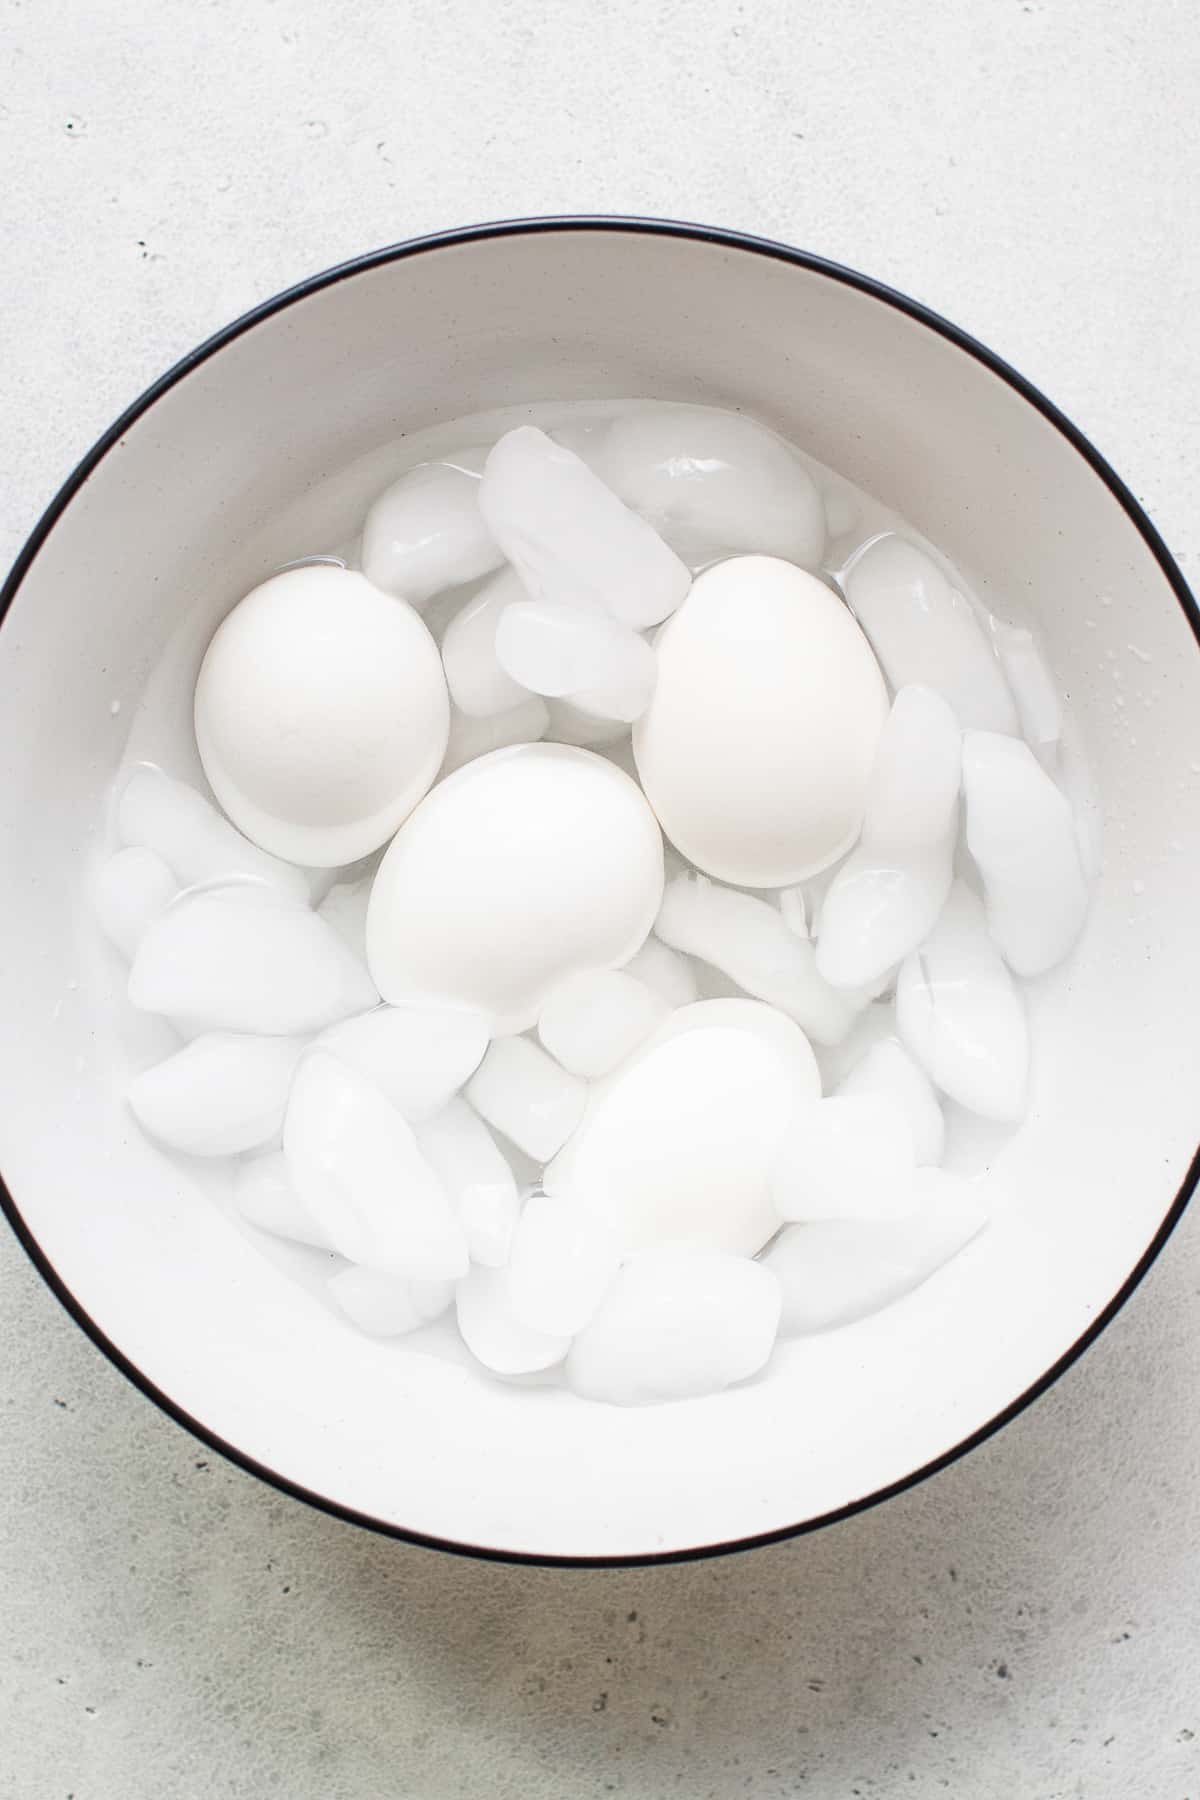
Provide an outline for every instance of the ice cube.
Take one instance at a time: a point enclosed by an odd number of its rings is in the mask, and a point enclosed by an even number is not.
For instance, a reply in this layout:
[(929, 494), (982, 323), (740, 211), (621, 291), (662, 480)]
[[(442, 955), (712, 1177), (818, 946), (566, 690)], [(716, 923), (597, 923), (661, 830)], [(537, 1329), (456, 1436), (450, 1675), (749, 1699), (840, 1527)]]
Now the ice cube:
[(835, 990), (860, 991), (888, 977), (892, 969), (927, 938), (941, 911), (953, 879), (953, 839), (947, 836), (941, 848), (888, 857), (859, 846), (842, 865), (823, 902), (815, 958), (816, 971)]
[(934, 689), (914, 684), (900, 690), (881, 733), (868, 794), (860, 844), (838, 870), (822, 900), (815, 963), (820, 974), (836, 988), (862, 989), (874, 986), (925, 939), (935, 923), (952, 882), (961, 762), (961, 732), (950, 706)]
[(247, 880), (266, 883), (287, 897), (306, 903), (311, 895), (306, 872), (275, 857), (250, 842), (195, 789), (166, 775), (155, 766), (143, 765), (135, 769), (122, 790), (117, 807), (117, 833), (123, 845), (148, 848), (162, 858), (184, 888), (210, 882)]
[(630, 723), (626, 721), (591, 713), (569, 700), (553, 698), (546, 702), (548, 713), (547, 737), (554, 741), (585, 748), (600, 749), (629, 739)]
[(774, 1343), (780, 1318), (781, 1294), (776, 1276), (763, 1264), (719, 1250), (671, 1247), (637, 1253), (623, 1265), (594, 1316), (572, 1343), (564, 1369), (568, 1386), (583, 1397), (619, 1405), (644, 1404), (710, 1395), (752, 1375), (766, 1363)]
[(775, 1208), (784, 1220), (897, 1218), (912, 1210), (911, 1192), (915, 1165), (913, 1138), (904, 1112), (891, 1100), (874, 1094), (811, 1100), (798, 1106), (771, 1169), (770, 1186)]
[(935, 1165), (941, 1162), (945, 1139), (945, 1122), (934, 1088), (924, 1072), (895, 1038), (888, 1038), (871, 1046), (845, 1077), (835, 1091), (838, 1097), (876, 1096), (893, 1101), (903, 1112), (909, 1123), (917, 1165)]
[(658, 993), (628, 973), (617, 970), (595, 970), (569, 976), (552, 991), (541, 1011), (537, 1031), (545, 1048), (564, 1069), (586, 1080), (593, 1080), (617, 1066), (658, 1025), (668, 1010)]
[(373, 873), (351, 882), (335, 881), (317, 907), (317, 913), (337, 934), (356, 958), (366, 967), (365, 937), (366, 916), (373, 879)]
[(599, 452), (599, 472), (625, 503), (643, 516), (676, 548), (696, 555), (745, 550), (783, 558), (815, 570), (825, 545), (825, 516), (822, 500), (805, 467), (786, 443), (766, 427), (742, 415), (706, 407), (657, 405), (633, 409), (614, 420)]
[(485, 521), (479, 505), (480, 479), (466, 469), (447, 462), (430, 462), (409, 469), (378, 496), (369, 509), (363, 527), (361, 561), (362, 571), (375, 586), (421, 609), (438, 591), (465, 583), (500, 566), (504, 557)]
[(500, 665), (526, 689), (555, 698), (571, 697), (588, 712), (627, 723), (641, 716), (652, 696), (657, 669), (654, 652), (638, 634), (603, 613), (586, 608), (526, 600), (506, 606), (496, 630), (495, 649)]
[(130, 973), (129, 998), (136, 1009), (186, 1021), (191, 1027), (283, 1035), (313, 1031), (377, 1003), (378, 996), (365, 969), (324, 919), (262, 887), (242, 886), (185, 894), (148, 928), (136, 953)]
[(912, 683), (898, 691), (879, 738), (866, 803), (861, 838), (862, 846), (880, 854), (904, 855), (923, 849), (940, 849), (956, 829), (958, 796), (961, 782), (962, 734), (952, 708), (935, 689)]
[(172, 1149), (198, 1156), (229, 1156), (264, 1144), (278, 1132), (303, 1043), (287, 1037), (242, 1035), (231, 1032), (205, 1032), (173, 1056), (136, 1076), (126, 1092), (130, 1109), (147, 1134)]
[(1031, 631), (1012, 626), (991, 617), (990, 626), (994, 648), (1014, 699), (1023, 736), (1040, 758), (1052, 758), (1061, 738), (1062, 724), (1061, 703), (1051, 674)]
[(905, 1218), (891, 1221), (829, 1220), (788, 1227), (767, 1251), (763, 1265), (777, 1276), (782, 1290), (781, 1334), (796, 1335), (830, 1330), (870, 1315), (917, 1287), (951, 1259), (986, 1226), (988, 1214), (973, 1185), (935, 1168), (918, 1169), (913, 1186), (914, 1210)]
[(1030, 1037), (1023, 1003), (988, 932), (981, 902), (964, 884), (956, 881), (932, 935), (902, 965), (897, 987), (896, 1016), (900, 1039), (939, 1089), (971, 1111), (1002, 1122), (1020, 1119), (1026, 1107)]
[(827, 536), (831, 543), (849, 536), (859, 524), (860, 512), (858, 504), (850, 490), (830, 487), (824, 495), (824, 506)]
[(574, 1336), (593, 1315), (621, 1265), (617, 1238), (602, 1219), (563, 1199), (536, 1192), (527, 1199), (516, 1228), (509, 1270), (509, 1297), (514, 1316), (524, 1324), (549, 1335)]
[(799, 938), (807, 940), (810, 936), (807, 897), (803, 885), (778, 890), (778, 898), (780, 914), (790, 931)]
[(484, 1123), (466, 1102), (458, 1097), (416, 1127), (417, 1144), (451, 1198), (466, 1237), (471, 1262), (496, 1267), (508, 1263), (520, 1202), (515, 1176)]
[(782, 1009), (819, 1043), (835, 1043), (849, 1031), (857, 1009), (850, 999), (830, 986), (817, 969), (813, 945), (792, 933), (775, 907), (758, 897), (721, 886), (698, 874), (683, 873), (668, 883), (654, 933), (672, 948), (693, 955), (723, 971), (746, 992)]
[(234, 1200), (240, 1214), (249, 1223), (270, 1234), (325, 1250), (331, 1249), (330, 1239), (299, 1200), (291, 1183), (285, 1157), (281, 1151), (270, 1151), (250, 1158), (239, 1164), (234, 1181)]
[(895, 1007), (890, 1001), (878, 1001), (865, 1006), (857, 1016), (850, 1032), (836, 1046), (814, 1046), (818, 1063), (822, 1092), (832, 1093), (873, 1045), (896, 1033)]
[(488, 1045), (488, 1028), (482, 1016), (463, 1009), (382, 1006), (341, 1022), (323, 1033), (316, 1045), (370, 1079), (411, 1124), (427, 1118), (444, 1106), (477, 1068)]
[(936, 689), (951, 705), (961, 726), (1016, 734), (1018, 727), (1016, 712), (1005, 681), (968, 600), (954, 589), (929, 554), (892, 532), (873, 538), (851, 561), (841, 579), (848, 604), (868, 637), (893, 690), (916, 682)]
[(94, 873), (90, 885), (93, 910), (104, 933), (125, 958), (131, 960), (148, 926), (164, 912), (178, 890), (177, 878), (157, 853), (141, 846), (131, 846), (109, 857)]
[(625, 972), (656, 991), (669, 1007), (676, 1008), (688, 1005), (698, 999), (698, 988), (695, 971), (687, 958), (652, 934), (625, 967)]
[(611, 418), (584, 418), (572, 420), (550, 428), (547, 434), (559, 446), (568, 450), (585, 462), (594, 472), (598, 472), (601, 450), (611, 425)]
[(569, 1336), (544, 1333), (522, 1323), (512, 1309), (509, 1268), (474, 1267), (456, 1289), (457, 1322), (464, 1342), (480, 1363), (498, 1374), (515, 1375), (543, 1370), (561, 1361), (570, 1344)]
[(516, 744), (537, 742), (546, 736), (550, 720), (546, 702), (539, 696), (531, 695), (515, 707), (489, 717), (470, 717), (452, 708), (448, 744), (438, 779), (444, 778), (458, 768), (484, 754)]
[(314, 1050), (303, 1060), (293, 1082), (284, 1123), (283, 1145), (289, 1176), (298, 1197), (337, 1250), (349, 1260), (388, 1273), (426, 1281), (453, 1280), (467, 1271), (466, 1241), (446, 1191), (419, 1149), (412, 1128), (371, 1081), (324, 1051)]
[(534, 600), (597, 608), (638, 629), (657, 624), (677, 609), (691, 585), (687, 567), (640, 516), (630, 511), (581, 459), (534, 427), (524, 426), (505, 434), (489, 454), (480, 489), (480, 506), (489, 528)]
[(443, 665), (452, 702), (468, 717), (488, 717), (510, 711), (529, 698), (530, 688), (513, 679), (496, 656), (497, 627), (505, 608), (528, 597), (514, 573), (505, 569), (486, 583), (452, 620), (442, 644)]
[(586, 1087), (579, 1079), (561, 1067), (537, 1045), (522, 1037), (502, 1037), (492, 1041), (479, 1067), (467, 1085), (467, 1097), (478, 1113), (492, 1126), (529, 1155), (544, 1163), (560, 1149), (581, 1119), (586, 1101)]
[(1025, 743), (991, 733), (967, 732), (964, 742), (963, 767), (966, 802), (966, 842), (983, 878), (988, 924), (993, 938), (1012, 970), (1026, 978), (1041, 974), (1063, 960), (1078, 939), (1086, 916), (1089, 897), (1071, 805)]
[(374, 1269), (352, 1265), (333, 1276), (327, 1285), (330, 1298), (349, 1321), (366, 1334), (378, 1337), (393, 1337), (407, 1334), (434, 1320), (447, 1310), (453, 1298), (454, 1287), (451, 1281), (420, 1281), (383, 1273)]

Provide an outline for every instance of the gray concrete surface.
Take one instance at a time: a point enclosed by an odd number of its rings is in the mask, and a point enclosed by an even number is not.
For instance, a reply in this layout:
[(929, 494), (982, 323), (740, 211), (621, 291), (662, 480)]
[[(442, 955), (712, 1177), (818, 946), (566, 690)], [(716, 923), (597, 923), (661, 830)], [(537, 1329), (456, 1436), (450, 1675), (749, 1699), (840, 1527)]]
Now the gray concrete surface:
[[(979, 1452), (907, 1496), (814, 1538), (713, 1563), (645, 1572), (567, 1573), (475, 1565), (377, 1540), (282, 1499), (197, 1446), (124, 1383), (57, 1308), (7, 1235), (0, 1237), (0, 1795), (6, 1800), (469, 1800), (763, 1796), (1193, 1800), (1200, 1794), (1200, 1216), (1192, 1214), (1125, 1313), (1058, 1389)], [(6, 561), (76, 456), (150, 377), (245, 305), (336, 259), (411, 233), (501, 214), (624, 209), (722, 222), (784, 237), (869, 270), (944, 310), (1010, 357), (1076, 417), (1128, 477), (1181, 557), (1196, 559), (1200, 265), (1196, 257), (1200, 52), (1192, 0), (925, 0), (761, 0), (328, 0), (0, 0), (4, 393), (0, 550)]]

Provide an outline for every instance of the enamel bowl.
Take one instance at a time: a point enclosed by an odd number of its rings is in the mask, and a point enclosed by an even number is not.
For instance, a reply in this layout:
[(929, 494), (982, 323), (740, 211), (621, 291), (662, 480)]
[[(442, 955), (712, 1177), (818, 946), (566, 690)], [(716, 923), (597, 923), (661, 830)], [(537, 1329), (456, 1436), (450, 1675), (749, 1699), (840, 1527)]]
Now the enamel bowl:
[[(1200, 935), (1194, 925), (1200, 849), (1200, 671), (1196, 610), (1177, 569), (1130, 493), (1074, 428), (1007, 366), (942, 320), (869, 280), (787, 248), (717, 231), (639, 221), (582, 219), (489, 226), (402, 245), (314, 278), (241, 319), (184, 360), (120, 418), (66, 484), (23, 552), (4, 592), (0, 652), (0, 1159), (13, 1228), (78, 1323), (150, 1397), (214, 1448), (305, 1501), (398, 1536), (486, 1555), (554, 1561), (649, 1560), (697, 1554), (805, 1530), (895, 1493), (981, 1440), (1047, 1386), (1101, 1330), (1161, 1248), (1195, 1181), (1200, 1043)], [(133, 1128), (119, 1097), (132, 1045), (114, 1031), (119, 982), (85, 917), (81, 885), (135, 704), (156, 667), (156, 702), (186, 721), (198, 655), (217, 618), (267, 570), (294, 555), (298, 532), (338, 543), (361, 513), (372, 456), (408, 429), (533, 398), (653, 396), (747, 408), (900, 512), (966, 570), (997, 609), (1036, 626), (1082, 736), (1104, 815), (1103, 869), (1086, 936), (1070, 964), (1037, 987), (1033, 1109), (989, 1176), (997, 1207), (992, 1228), (925, 1288), (869, 1321), (781, 1348), (763, 1377), (715, 1398), (629, 1412), (495, 1381), (447, 1359), (358, 1337), (231, 1216), (227, 1194), (156, 1153)]]

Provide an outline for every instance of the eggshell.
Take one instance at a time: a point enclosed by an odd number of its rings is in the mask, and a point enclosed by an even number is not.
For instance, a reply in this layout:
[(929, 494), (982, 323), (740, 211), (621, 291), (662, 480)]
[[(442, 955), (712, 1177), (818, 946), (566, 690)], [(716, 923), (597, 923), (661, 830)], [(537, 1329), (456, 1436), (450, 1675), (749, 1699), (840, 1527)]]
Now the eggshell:
[(596, 1088), (584, 1118), (564, 1153), (546, 1173), (546, 1190), (603, 1218), (613, 1229), (622, 1252), (668, 1244), (690, 1244), (753, 1254), (781, 1223), (769, 1197), (768, 1172), (798, 1098), (795, 1068), (762, 1031), (716, 1022), (662, 1035)]
[(396, 1004), (425, 995), (474, 1008), (488, 1016), (493, 1036), (521, 1032), (534, 1023), (552, 987), (577, 970), (622, 966), (644, 941), (661, 902), (664, 880), (662, 835), (636, 783), (602, 757), (573, 747), (546, 743), (516, 746), (478, 758), (439, 784), (406, 821), (383, 859), (373, 887), (367, 918), (367, 957), (383, 996)]
[(860, 828), (876, 747), (888, 708), (885, 686), (869, 644), (844, 604), (815, 576), (779, 559), (755, 555), (729, 559), (703, 572), (657, 639), (658, 683), (649, 707), (634, 727), (634, 753), (643, 788), (667, 835), (683, 854), (705, 872), (743, 887), (787, 887), (826, 868), (852, 846)]
[(449, 703), (438, 648), (413, 609), (383, 594), (359, 574), (333, 565), (309, 565), (280, 573), (249, 593), (219, 626), (204, 658), (195, 693), (196, 739), (206, 776), (224, 811), (254, 843), (285, 859), (321, 867), (340, 866), (367, 854), (385, 842), (433, 782), (445, 752), (449, 727)]

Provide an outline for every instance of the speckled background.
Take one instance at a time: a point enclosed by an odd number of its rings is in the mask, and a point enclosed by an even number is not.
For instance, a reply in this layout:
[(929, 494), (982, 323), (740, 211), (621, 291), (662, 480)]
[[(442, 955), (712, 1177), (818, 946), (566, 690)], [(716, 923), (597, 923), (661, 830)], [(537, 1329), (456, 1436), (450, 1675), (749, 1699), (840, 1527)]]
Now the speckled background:
[[(1052, 1393), (982, 1450), (906, 1497), (808, 1540), (712, 1563), (642, 1572), (571, 1573), (476, 1565), (378, 1540), (286, 1501), (200, 1448), (126, 1385), (45, 1293), (8, 1234), (0, 1237), (0, 1794), (7, 1800), (592, 1800), (593, 1795), (992, 1800), (1195, 1800), (1200, 1794), (1200, 1216), (1193, 1212), (1122, 1317)], [(404, 235), (491, 216), (570, 210), (639, 211), (708, 220), (777, 235), (871, 271), (948, 313), (1009, 357), (1071, 413), (1127, 476), (1188, 568), (1196, 541), (1200, 37), (1191, 0), (927, 0), (919, 8), (873, 0), (197, 0), (0, 0), (4, 394), (0, 551), (9, 559), (58, 482), (115, 413), (175, 357), (247, 305), (323, 265)]]

